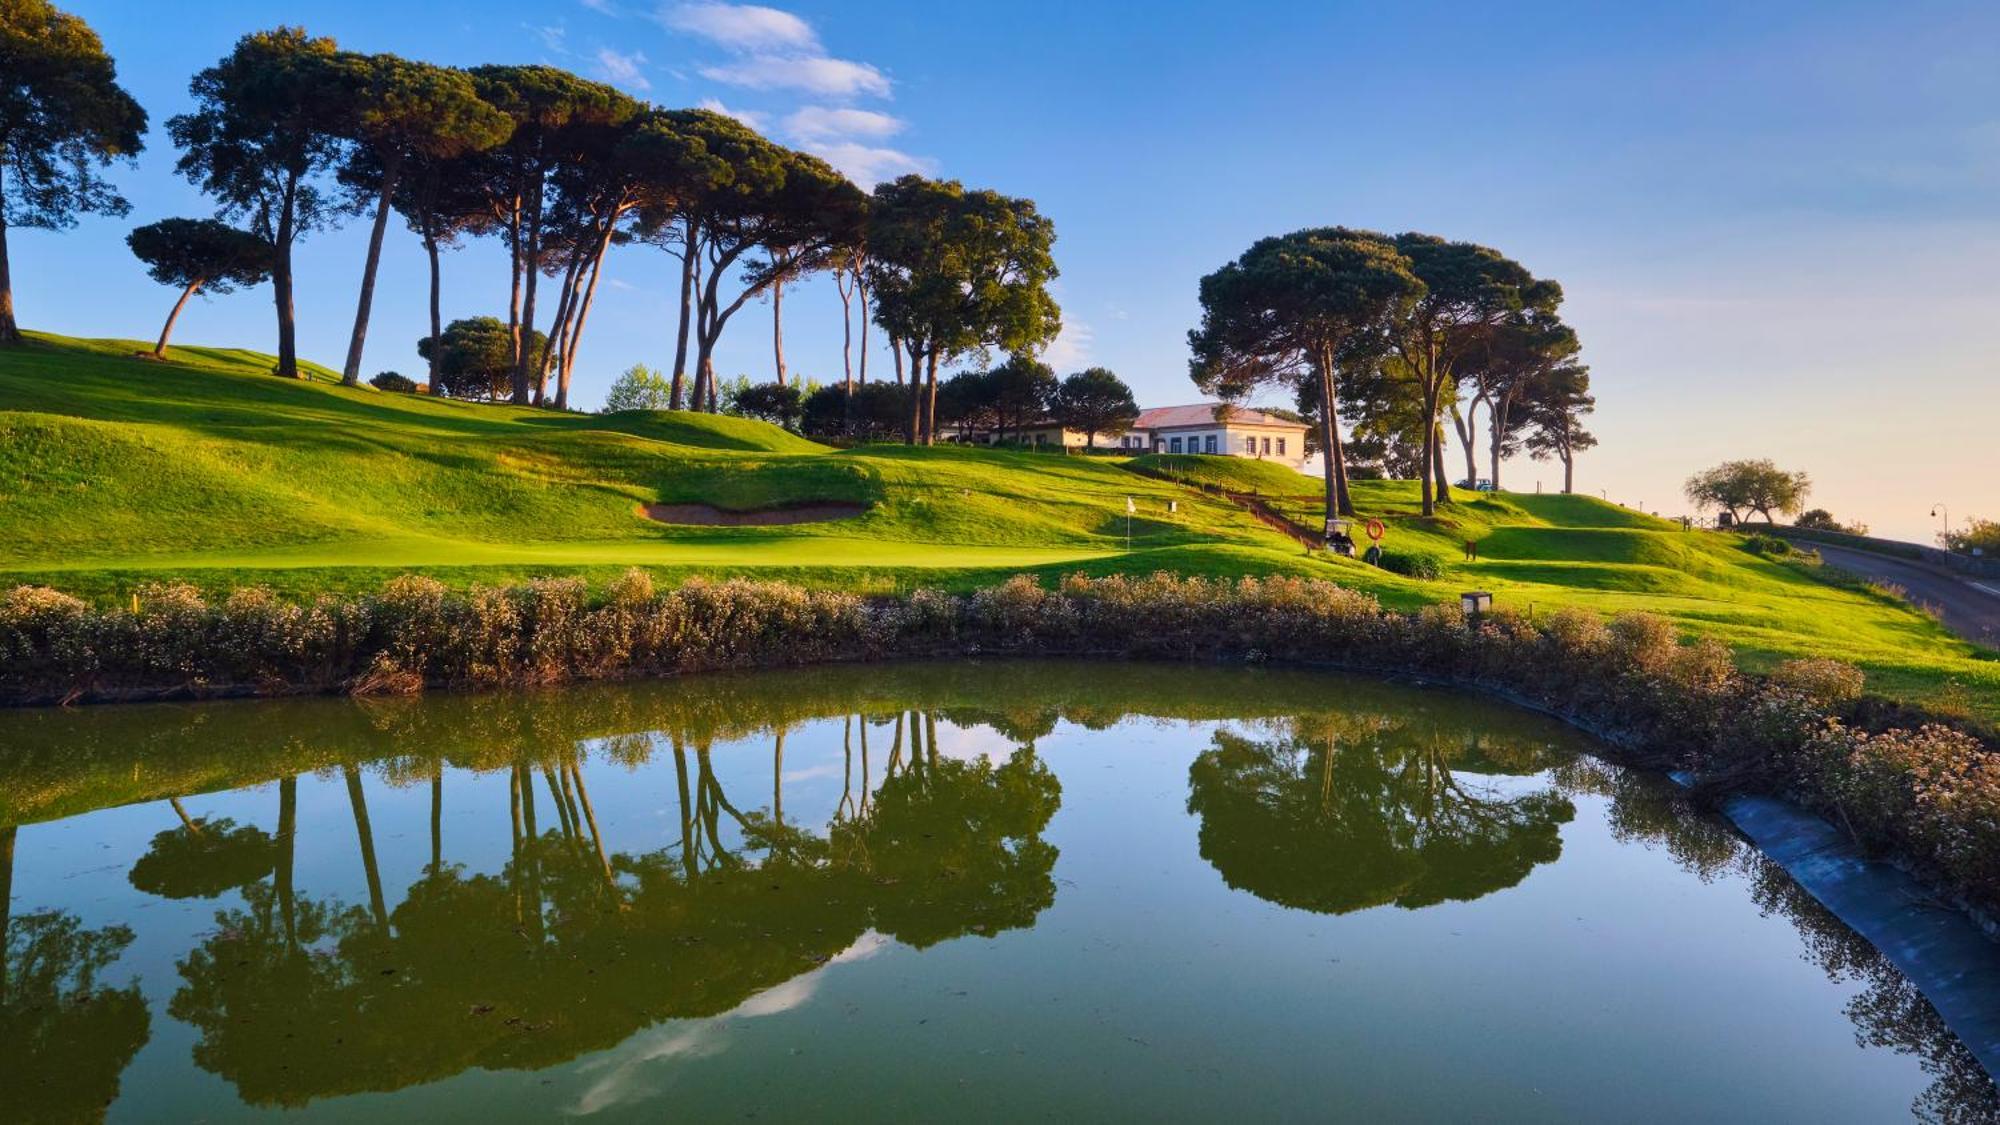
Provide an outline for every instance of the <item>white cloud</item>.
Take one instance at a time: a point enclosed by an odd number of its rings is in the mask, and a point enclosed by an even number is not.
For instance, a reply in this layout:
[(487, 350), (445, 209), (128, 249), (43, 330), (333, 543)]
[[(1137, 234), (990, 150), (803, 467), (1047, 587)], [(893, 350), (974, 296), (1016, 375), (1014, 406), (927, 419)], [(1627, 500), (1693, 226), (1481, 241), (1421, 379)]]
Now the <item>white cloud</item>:
[(578, 0), (584, 8), (606, 15), (617, 15), (616, 10), (610, 0)]
[(641, 68), (648, 61), (642, 52), (621, 53), (609, 47), (602, 47), (597, 50), (596, 59), (600, 71), (607, 80), (638, 90), (650, 90), (650, 83), (641, 72)]
[(1089, 365), (1094, 341), (1094, 332), (1089, 324), (1066, 315), (1057, 338), (1050, 344), (1041, 359), (1060, 375), (1066, 375)]
[(567, 55), (566, 30), (562, 25), (539, 25), (523, 24), (523, 26), (538, 38), (546, 49), (559, 55)]
[(676, 4), (661, 10), (659, 20), (670, 28), (702, 37), (730, 50), (747, 53), (785, 50), (818, 52), (819, 44), (816, 34), (805, 20), (788, 12), (764, 6), (717, 3)]
[(839, 141), (827, 143), (808, 142), (801, 145), (805, 150), (823, 159), (857, 185), (866, 188), (911, 172), (929, 175), (936, 171), (935, 161), (891, 148), (871, 146), (856, 141)]
[(699, 108), (733, 118), (760, 132), (764, 130), (768, 122), (768, 115), (757, 111), (746, 110), (730, 107), (718, 99), (712, 97), (703, 99), (698, 105)]
[(829, 141), (851, 138), (883, 139), (901, 132), (906, 125), (903, 121), (889, 114), (860, 109), (820, 106), (805, 106), (786, 117), (785, 127), (792, 136), (802, 141)]
[(846, 97), (861, 95), (889, 97), (891, 88), (890, 80), (871, 64), (826, 57), (789, 57), (774, 55), (755, 55), (734, 63), (702, 67), (700, 73), (711, 80), (758, 90), (795, 90), (819, 96)]
[(819, 967), (749, 997), (729, 1011), (706, 1019), (665, 1023), (638, 1033), (611, 1051), (582, 1065), (584, 1074), (598, 1074), (567, 1111), (570, 1116), (586, 1116), (655, 1096), (671, 1083), (672, 1074), (661, 1069), (680, 1060), (710, 1057), (729, 1049), (733, 1025), (739, 1021), (782, 1014), (800, 1008), (812, 1000), (830, 967), (866, 960), (889, 948), (891, 939), (871, 929)]

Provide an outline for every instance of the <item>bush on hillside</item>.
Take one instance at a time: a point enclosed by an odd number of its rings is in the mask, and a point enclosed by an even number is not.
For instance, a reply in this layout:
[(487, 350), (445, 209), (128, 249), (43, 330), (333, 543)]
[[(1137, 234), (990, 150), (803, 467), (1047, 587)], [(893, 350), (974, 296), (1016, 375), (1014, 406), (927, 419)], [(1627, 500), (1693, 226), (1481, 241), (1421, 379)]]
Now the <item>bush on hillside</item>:
[(1744, 543), (1744, 549), (1754, 554), (1778, 557), (1786, 556), (1793, 553), (1793, 547), (1787, 540), (1773, 536), (1759, 534), (1749, 536)]
[(1823, 508), (1813, 508), (1801, 513), (1795, 518), (1793, 526), (1798, 529), (1830, 532), (1858, 536), (1867, 536), (1869, 532), (1868, 525), (1855, 520), (1844, 524), (1835, 518), (1829, 511)]
[(1429, 555), (1384, 551), (1380, 559), (1381, 568), (1392, 573), (1423, 580), (1437, 580), (1441, 575), (1441, 566), (1435, 558)]
[(415, 381), (394, 371), (384, 371), (374, 376), (368, 381), (370, 385), (385, 392), (411, 394), (417, 391), (418, 385)]
[(900, 601), (751, 581), (694, 581), (664, 592), (634, 571), (598, 600), (572, 578), (454, 592), (429, 577), (399, 577), (374, 596), (289, 604), (260, 589), (241, 590), (215, 605), (184, 584), (142, 586), (133, 605), (101, 610), (52, 589), (17, 587), (0, 598), (0, 703), (306, 692), (414, 692), (429, 686), (495, 686), (855, 660), (982, 654), (1064, 654), (1306, 661), (1484, 687), (1553, 711), (1600, 733), (1644, 766), (1695, 771), (1707, 786), (1782, 793), (1828, 815), (1866, 845), (1893, 852), (1952, 892), (1988, 910), (2000, 909), (2000, 762), (1993, 747), (1959, 724), (1863, 695), (1861, 673), (1836, 661), (1790, 661), (1763, 677), (1743, 674), (1716, 640), (1684, 640), (1669, 621), (1641, 613), (1605, 620), (1571, 608), (1532, 620), (1500, 610), (1468, 620), (1454, 605), (1387, 613), (1371, 595), (1301, 578), (1069, 577), (1053, 590), (1025, 577), (967, 596), (922, 590)]

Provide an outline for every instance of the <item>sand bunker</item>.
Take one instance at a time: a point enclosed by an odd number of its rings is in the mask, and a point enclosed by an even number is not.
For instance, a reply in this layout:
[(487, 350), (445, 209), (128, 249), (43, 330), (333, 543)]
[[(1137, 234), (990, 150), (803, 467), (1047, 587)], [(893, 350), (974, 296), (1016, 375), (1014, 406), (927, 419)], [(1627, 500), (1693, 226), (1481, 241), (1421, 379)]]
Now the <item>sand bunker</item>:
[(643, 505), (641, 511), (646, 517), (662, 523), (699, 526), (774, 526), (833, 521), (858, 517), (868, 510), (867, 505), (847, 502), (824, 502), (783, 508), (745, 511), (729, 511), (698, 503), (663, 503)]

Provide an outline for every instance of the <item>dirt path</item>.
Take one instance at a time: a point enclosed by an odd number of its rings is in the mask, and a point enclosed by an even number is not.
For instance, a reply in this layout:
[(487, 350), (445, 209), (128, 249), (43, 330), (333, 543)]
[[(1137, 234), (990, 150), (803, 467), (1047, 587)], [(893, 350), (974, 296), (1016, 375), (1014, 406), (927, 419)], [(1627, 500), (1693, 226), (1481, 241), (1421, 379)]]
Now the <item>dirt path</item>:
[(647, 518), (667, 524), (695, 526), (777, 526), (824, 522), (854, 518), (867, 513), (867, 505), (845, 502), (827, 502), (786, 508), (733, 512), (698, 503), (647, 504), (640, 509)]

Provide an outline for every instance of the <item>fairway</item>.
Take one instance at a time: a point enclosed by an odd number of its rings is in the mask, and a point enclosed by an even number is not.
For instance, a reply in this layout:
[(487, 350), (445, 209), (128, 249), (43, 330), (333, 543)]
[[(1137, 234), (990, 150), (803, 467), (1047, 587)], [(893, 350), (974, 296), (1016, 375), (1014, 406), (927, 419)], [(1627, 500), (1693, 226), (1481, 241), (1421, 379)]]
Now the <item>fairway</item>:
[[(1409, 610), (1482, 588), (1503, 607), (1536, 615), (1569, 604), (1604, 613), (1649, 610), (1730, 644), (1752, 668), (1795, 656), (1833, 656), (1863, 665), (1877, 689), (2000, 716), (2000, 664), (1898, 599), (1826, 581), (1809, 566), (1748, 552), (1739, 536), (1701, 532), (1585, 496), (1462, 493), (1435, 518), (1422, 518), (1412, 481), (1355, 481), (1359, 514), (1384, 520), (1390, 553), (1434, 562), (1439, 577), (1426, 581), (1305, 550), (1223, 493), (1251, 494), (1300, 525), (1319, 526), (1321, 483), (1273, 464), (1218, 456), (1083, 457), (950, 447), (828, 447), (754, 420), (692, 413), (567, 414), (341, 387), (321, 368), (301, 382), (270, 378), (270, 357), (235, 349), (176, 348), (166, 364), (130, 358), (138, 342), (44, 337), (0, 359), (0, 575), (115, 603), (149, 579), (180, 578), (214, 593), (261, 584), (292, 598), (371, 591), (399, 573), (424, 572), (454, 585), (513, 582), (558, 573), (601, 583), (634, 566), (660, 578), (752, 576), (883, 594), (931, 586), (966, 590), (1028, 572), (1050, 583), (1069, 573), (1289, 574), (1326, 578)], [(657, 523), (641, 511), (653, 503), (702, 503), (733, 512), (827, 503), (866, 506), (852, 519), (781, 526), (703, 527)]]

